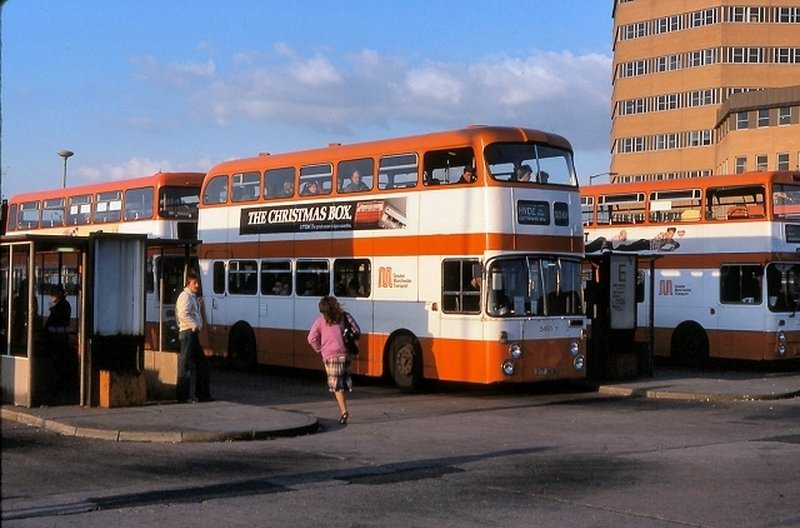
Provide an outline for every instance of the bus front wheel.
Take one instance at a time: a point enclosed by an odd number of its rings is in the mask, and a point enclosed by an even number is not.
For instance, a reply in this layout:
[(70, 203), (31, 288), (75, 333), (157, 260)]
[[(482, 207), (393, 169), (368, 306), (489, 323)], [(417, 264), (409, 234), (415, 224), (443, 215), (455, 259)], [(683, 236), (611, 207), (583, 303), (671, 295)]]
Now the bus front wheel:
[(230, 335), (228, 353), (230, 366), (241, 371), (255, 367), (257, 358), (255, 337), (251, 328), (245, 324), (238, 324), (233, 327)]
[(420, 387), (422, 380), (422, 373), (421, 354), (415, 337), (409, 334), (400, 334), (393, 339), (389, 351), (389, 360), (390, 374), (394, 382), (399, 388), (407, 390), (414, 390)]
[(671, 346), (671, 357), (683, 366), (692, 367), (701, 367), (707, 362), (709, 355), (709, 349), (708, 340), (705, 332), (701, 326), (696, 323), (683, 323), (676, 328), (673, 334)]

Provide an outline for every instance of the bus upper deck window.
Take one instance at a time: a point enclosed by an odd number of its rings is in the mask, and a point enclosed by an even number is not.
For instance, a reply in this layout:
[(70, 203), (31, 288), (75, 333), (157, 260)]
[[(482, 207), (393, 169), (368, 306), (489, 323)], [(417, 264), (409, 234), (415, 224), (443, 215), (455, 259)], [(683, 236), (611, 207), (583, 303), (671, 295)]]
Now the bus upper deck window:
[(220, 175), (212, 178), (205, 187), (203, 198), (203, 204), (218, 204), (227, 202), (228, 176), (224, 175)]
[(246, 172), (233, 174), (231, 178), (231, 191), (232, 201), (237, 202), (256, 200), (259, 196), (260, 192), (260, 172)]
[(294, 168), (280, 168), (282, 169), (266, 170), (264, 176), (264, 192), (265, 198), (287, 198), (293, 196), (294, 192)]
[(64, 206), (65, 200), (62, 198), (44, 200), (42, 214), (42, 227), (55, 227), (64, 225), (65, 217), (65, 210)]
[(410, 188), (417, 186), (418, 174), (418, 162), (416, 154), (405, 154), (403, 155), (394, 155), (381, 158), (379, 166), (378, 187), (381, 190)]
[(32, 201), (20, 204), (19, 213), (19, 227), (23, 229), (35, 229), (39, 227), (40, 223), (39, 215), (40, 211), (40, 205), (39, 201)]
[(92, 195), (82, 195), (69, 198), (69, 203), (67, 216), (68, 224), (73, 225), (81, 225), (91, 223), (92, 211)]

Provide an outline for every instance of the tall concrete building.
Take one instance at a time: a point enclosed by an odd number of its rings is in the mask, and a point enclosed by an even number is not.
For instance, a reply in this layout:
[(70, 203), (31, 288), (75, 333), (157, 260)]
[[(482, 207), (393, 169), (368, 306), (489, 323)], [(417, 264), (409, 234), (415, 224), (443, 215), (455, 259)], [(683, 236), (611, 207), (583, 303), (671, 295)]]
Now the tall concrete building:
[(612, 181), (621, 182), (692, 177), (760, 170), (800, 170), (800, 0), (614, 0), (614, 43), (611, 146), (612, 156), (611, 167)]

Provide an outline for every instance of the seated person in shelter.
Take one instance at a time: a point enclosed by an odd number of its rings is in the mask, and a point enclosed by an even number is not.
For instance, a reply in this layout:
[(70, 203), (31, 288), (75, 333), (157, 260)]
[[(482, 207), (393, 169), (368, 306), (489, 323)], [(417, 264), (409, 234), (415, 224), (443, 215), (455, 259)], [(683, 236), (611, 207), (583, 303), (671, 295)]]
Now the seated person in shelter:
[(370, 188), (362, 181), (362, 177), (359, 171), (357, 169), (352, 172), (350, 178), (350, 182), (343, 188), (343, 192), (353, 192), (366, 191)]
[(549, 179), (549, 175), (550, 174), (545, 171), (541, 170), (538, 173), (538, 177), (537, 179), (539, 183), (548, 183)]
[(523, 182), (529, 182), (532, 174), (532, 170), (530, 166), (525, 163), (518, 168), (516, 172), (516, 176), (515, 180)]
[(465, 166), (462, 174), (458, 182), (459, 183), (472, 183), (476, 181), (477, 177), (475, 168), (470, 166)]

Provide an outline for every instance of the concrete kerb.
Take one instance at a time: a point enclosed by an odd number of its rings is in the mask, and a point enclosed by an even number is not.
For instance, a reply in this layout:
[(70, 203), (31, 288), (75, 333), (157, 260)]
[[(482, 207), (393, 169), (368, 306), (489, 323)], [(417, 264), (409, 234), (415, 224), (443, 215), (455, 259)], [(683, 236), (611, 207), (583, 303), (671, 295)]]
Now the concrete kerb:
[(596, 385), (596, 391), (600, 394), (619, 397), (687, 401), (745, 401), (789, 399), (800, 396), (800, 390), (782, 393), (762, 394), (729, 394), (664, 390), (640, 388), (622, 387), (611, 385)]
[(316, 417), (307, 416), (303, 424), (275, 429), (232, 431), (140, 431), (105, 429), (72, 425), (55, 420), (45, 419), (19, 410), (2, 407), (2, 418), (17, 422), (22, 424), (48, 430), (62, 435), (110, 441), (129, 442), (158, 443), (228, 442), (235, 441), (267, 440), (272, 438), (298, 436), (318, 432), (319, 424)]

